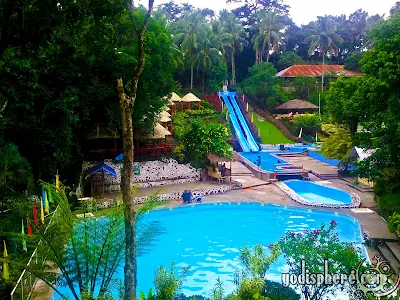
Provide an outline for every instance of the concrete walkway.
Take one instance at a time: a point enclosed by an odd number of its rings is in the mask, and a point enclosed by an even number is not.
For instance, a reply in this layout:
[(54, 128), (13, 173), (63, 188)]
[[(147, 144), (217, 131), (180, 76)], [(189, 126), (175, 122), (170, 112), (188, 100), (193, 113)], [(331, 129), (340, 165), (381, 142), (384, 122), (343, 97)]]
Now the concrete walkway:
[(283, 157), (282, 158), (289, 163), (290, 163), (296, 166), (302, 166), (305, 170), (310, 171), (314, 171), (319, 174), (328, 174), (337, 175), (338, 171), (338, 169), (336, 166), (332, 166), (326, 163), (319, 161), (308, 156), (300, 155), (299, 156)]

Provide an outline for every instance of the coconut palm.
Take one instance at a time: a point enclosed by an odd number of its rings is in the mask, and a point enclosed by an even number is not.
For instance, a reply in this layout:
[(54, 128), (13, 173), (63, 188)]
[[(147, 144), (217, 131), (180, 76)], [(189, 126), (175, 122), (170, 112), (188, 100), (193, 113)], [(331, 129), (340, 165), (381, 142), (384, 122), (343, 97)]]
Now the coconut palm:
[(229, 34), (231, 38), (231, 42), (229, 46), (230, 58), (231, 64), (232, 80), (231, 82), (234, 86), (236, 83), (236, 72), (235, 55), (241, 52), (246, 44), (246, 38), (247, 34), (239, 23), (236, 18), (232, 13), (222, 12), (220, 16), (220, 20), (223, 25), (225, 32)]
[(333, 21), (328, 15), (323, 17), (319, 16), (316, 24), (317, 26), (316, 34), (309, 36), (305, 38), (305, 42), (311, 42), (308, 52), (309, 56), (313, 55), (315, 51), (318, 51), (322, 57), (322, 66), (323, 66), (321, 87), (323, 91), (324, 80), (324, 76), (325, 56), (327, 52), (338, 51), (338, 44), (343, 42), (343, 39), (335, 32), (336, 28), (336, 25)]
[(191, 80), (190, 89), (193, 90), (193, 74), (194, 66), (193, 62), (192, 57), (197, 54), (200, 40), (207, 28), (206, 23), (204, 18), (201, 14), (197, 13), (193, 13), (186, 16), (180, 21), (175, 25), (175, 31), (178, 32), (174, 37), (175, 43), (179, 46), (181, 50), (184, 54), (186, 61), (192, 61), (189, 64), (191, 71)]
[(232, 36), (228, 33), (226, 32), (224, 27), (221, 21), (216, 19), (214, 19), (211, 23), (212, 34), (212, 38), (211, 42), (221, 53), (223, 62), (225, 62), (226, 53), (230, 46), (232, 41)]
[(283, 44), (282, 31), (284, 28), (284, 24), (280, 22), (279, 17), (275, 11), (271, 10), (263, 10), (257, 13), (257, 17), (258, 21), (256, 26), (258, 31), (258, 33), (252, 38), (253, 46), (256, 52), (256, 63), (262, 62), (264, 53), (266, 52), (266, 61), (269, 62), (270, 52), (272, 50), (277, 52), (279, 44)]
[(194, 67), (197, 67), (197, 70), (202, 69), (203, 71), (203, 78), (202, 87), (204, 92), (204, 76), (205, 72), (209, 71), (214, 64), (219, 64), (222, 58), (222, 54), (217, 47), (213, 43), (213, 34), (211, 30), (207, 30), (205, 35), (202, 38), (198, 45), (198, 52), (189, 60), (189, 64)]

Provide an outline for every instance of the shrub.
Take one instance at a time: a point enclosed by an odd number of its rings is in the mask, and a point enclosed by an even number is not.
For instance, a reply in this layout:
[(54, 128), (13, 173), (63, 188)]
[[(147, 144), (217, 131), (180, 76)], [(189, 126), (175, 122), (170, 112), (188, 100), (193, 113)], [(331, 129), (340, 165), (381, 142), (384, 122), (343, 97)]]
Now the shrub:
[(400, 234), (400, 214), (395, 212), (392, 216), (389, 217), (388, 226), (389, 226), (389, 230), (394, 233), (399, 234)]
[(320, 128), (321, 126), (321, 122), (320, 117), (316, 114), (309, 114), (307, 113), (305, 114), (294, 117), (295, 118), (291, 121), (299, 128), (301, 127), (306, 128), (315, 128), (313, 129)]
[(378, 196), (376, 197), (377, 201), (377, 205), (379, 210), (379, 213), (386, 219), (394, 213), (400, 213), (400, 194), (386, 194), (384, 195)]
[(170, 267), (171, 268), (167, 269), (161, 266), (157, 269), (156, 274), (154, 280), (154, 284), (156, 292), (155, 300), (173, 300), (177, 297), (178, 291), (181, 288), (183, 281), (187, 274), (189, 269), (187, 268), (182, 269), (181, 274), (176, 274), (174, 268), (174, 263), (171, 263)]
[(288, 287), (283, 287), (281, 283), (276, 282), (267, 280), (265, 280), (265, 286), (263, 294), (263, 296), (267, 296), (265, 297), (275, 300), (296, 300), (300, 299), (300, 295), (299, 295), (292, 289)]

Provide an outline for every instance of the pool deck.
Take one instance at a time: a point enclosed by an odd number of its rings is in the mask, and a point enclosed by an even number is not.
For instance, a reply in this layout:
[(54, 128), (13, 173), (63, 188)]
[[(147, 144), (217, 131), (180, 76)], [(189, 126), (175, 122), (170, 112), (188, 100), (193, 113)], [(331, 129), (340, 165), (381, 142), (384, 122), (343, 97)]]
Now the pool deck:
[[(355, 213), (349, 209), (321, 208), (312, 207), (300, 204), (290, 199), (280, 188), (275, 185), (256, 178), (254, 174), (242, 164), (239, 162), (232, 162), (233, 180), (235, 180), (243, 185), (243, 189), (232, 190), (223, 194), (217, 194), (203, 197), (203, 203), (228, 202), (256, 202), (298, 208), (336, 212), (346, 214), (357, 219), (360, 224), (362, 230), (368, 231), (371, 238), (380, 239), (398, 239), (395, 235), (389, 232), (386, 221), (375, 211), (377, 210), (373, 193), (369, 192), (362, 192), (350, 186), (348, 182), (340, 179), (330, 179), (321, 181), (317, 176), (310, 175), (311, 181), (319, 181), (325, 185), (335, 187), (346, 191), (355, 193), (361, 197), (361, 207), (369, 208), (372, 212), (368, 213)], [(205, 189), (218, 184), (214, 182), (194, 182), (196, 183), (181, 184), (150, 188), (140, 189), (138, 192), (140, 196), (149, 196), (161, 188), (161, 193), (183, 192), (186, 189)], [(312, 170), (322, 174), (337, 174), (337, 168), (305, 156), (297, 157), (285, 157), (285, 160), (296, 165), (303, 165), (306, 170)], [(39, 280), (35, 288), (31, 299), (52, 299), (53, 291), (43, 282)], [(160, 207), (176, 207), (186, 205), (181, 200), (167, 202)], [(371, 260), (377, 252), (370, 247), (366, 249)], [(118, 195), (118, 193), (114, 193), (113, 197)]]

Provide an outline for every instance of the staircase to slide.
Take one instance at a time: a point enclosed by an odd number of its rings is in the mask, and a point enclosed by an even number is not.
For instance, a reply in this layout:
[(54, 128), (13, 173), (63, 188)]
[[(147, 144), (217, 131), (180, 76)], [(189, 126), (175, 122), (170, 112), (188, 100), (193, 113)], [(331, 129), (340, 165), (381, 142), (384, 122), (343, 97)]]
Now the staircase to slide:
[(228, 110), (230, 119), (243, 152), (256, 152), (260, 151), (260, 147), (255, 140), (241, 111), (239, 107), (235, 98), (236, 94), (235, 92), (224, 92), (219, 94), (226, 106)]

